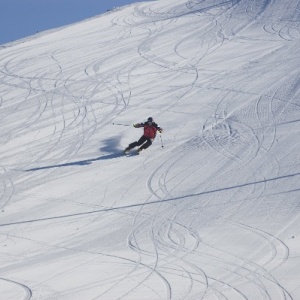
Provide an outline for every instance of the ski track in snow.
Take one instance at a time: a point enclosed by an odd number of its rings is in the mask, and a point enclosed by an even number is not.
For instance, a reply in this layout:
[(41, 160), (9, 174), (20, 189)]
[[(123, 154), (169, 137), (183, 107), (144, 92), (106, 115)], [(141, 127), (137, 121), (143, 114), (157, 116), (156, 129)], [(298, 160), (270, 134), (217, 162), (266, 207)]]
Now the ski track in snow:
[[(296, 0), (253, 0), (165, 0), (133, 4), (68, 27), (0, 49), (0, 204), (1, 208), (0, 237), (1, 268), (0, 293), (7, 299), (196, 299), (291, 300), (300, 298), (299, 273), (299, 167), (300, 75), (299, 71), (300, 5)], [(161, 141), (158, 136), (150, 148), (140, 155), (124, 157), (121, 152), (128, 143), (139, 138), (141, 132), (128, 126), (151, 115), (164, 129)]]

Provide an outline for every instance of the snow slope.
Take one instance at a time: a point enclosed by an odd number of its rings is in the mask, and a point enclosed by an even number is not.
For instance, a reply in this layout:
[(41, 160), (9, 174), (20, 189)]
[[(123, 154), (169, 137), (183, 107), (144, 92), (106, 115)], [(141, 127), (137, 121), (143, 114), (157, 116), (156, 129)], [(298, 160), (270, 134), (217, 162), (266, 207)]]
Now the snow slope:
[[(204, 299), (254, 299), (285, 300), (300, 299), (300, 136), (300, 3), (296, 0), (189, 0), (161, 0), (130, 5), (78, 24), (0, 49), (0, 206), (0, 299), (85, 299)], [(144, 121), (150, 116), (163, 128), (162, 143), (158, 136), (150, 148), (139, 156), (123, 157), (120, 151), (142, 135), (142, 130), (131, 127), (133, 123)]]

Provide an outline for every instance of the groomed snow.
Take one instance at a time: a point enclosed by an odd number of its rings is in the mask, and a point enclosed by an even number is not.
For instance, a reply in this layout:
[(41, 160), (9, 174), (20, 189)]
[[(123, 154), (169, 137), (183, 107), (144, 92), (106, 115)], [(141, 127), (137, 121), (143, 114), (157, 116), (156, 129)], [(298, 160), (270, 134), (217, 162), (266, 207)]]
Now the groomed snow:
[[(159, 299), (248, 300), (300, 300), (300, 150), (300, 3), (296, 0), (229, 0), (161, 0), (134, 4), (120, 8), (98, 17), (9, 45), (4, 45), (0, 50), (0, 297), (5, 300), (34, 299), (90, 300), (95, 299), (154, 300)], [(150, 148), (138, 155), (122, 156), (122, 149), (142, 135), (142, 130), (133, 128), (131, 124), (144, 121), (151, 116), (164, 130)]]

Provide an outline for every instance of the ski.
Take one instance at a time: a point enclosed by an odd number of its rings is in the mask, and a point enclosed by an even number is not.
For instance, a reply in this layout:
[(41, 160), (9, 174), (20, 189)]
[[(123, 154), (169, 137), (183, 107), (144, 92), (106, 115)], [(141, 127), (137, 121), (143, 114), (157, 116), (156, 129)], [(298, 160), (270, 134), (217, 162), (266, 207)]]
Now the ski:
[(129, 156), (140, 155), (138, 154), (142, 151), (137, 150), (131, 151), (134, 149), (128, 150), (126, 152), (126, 148), (124, 151), (123, 149), (123, 153), (125, 156)]

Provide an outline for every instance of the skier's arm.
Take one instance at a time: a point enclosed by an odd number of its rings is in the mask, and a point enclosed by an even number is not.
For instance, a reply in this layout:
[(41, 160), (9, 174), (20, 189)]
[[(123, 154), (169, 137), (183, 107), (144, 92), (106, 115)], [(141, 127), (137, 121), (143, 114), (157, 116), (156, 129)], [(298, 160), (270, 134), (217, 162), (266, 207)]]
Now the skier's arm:
[(155, 123), (155, 126), (159, 133), (162, 133), (163, 131), (163, 129)]
[(133, 127), (137, 128), (144, 127), (144, 124), (142, 123), (136, 123), (138, 124), (133, 124)]

